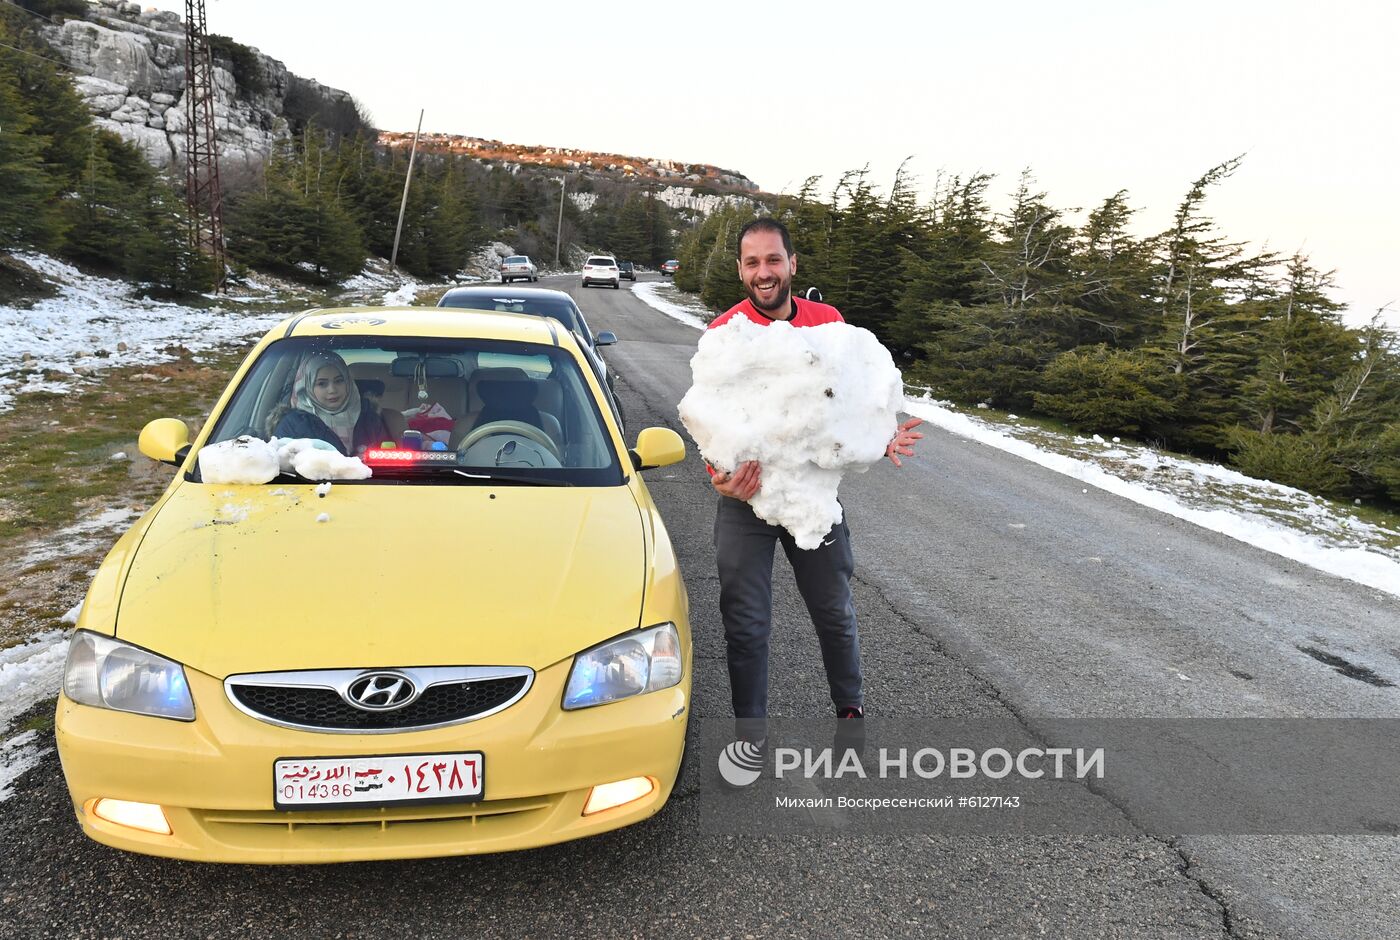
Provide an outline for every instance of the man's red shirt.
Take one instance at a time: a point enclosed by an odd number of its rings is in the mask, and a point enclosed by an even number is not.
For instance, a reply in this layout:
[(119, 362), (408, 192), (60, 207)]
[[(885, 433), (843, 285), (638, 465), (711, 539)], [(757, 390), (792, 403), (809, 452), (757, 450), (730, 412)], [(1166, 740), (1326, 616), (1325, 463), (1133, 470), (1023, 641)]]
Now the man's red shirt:
[[(792, 301), (794, 313), (787, 321), (795, 327), (807, 327), (828, 323), (845, 322), (835, 307), (822, 303), (794, 297)], [(723, 325), (736, 316), (746, 316), (753, 322), (763, 326), (780, 321), (763, 313), (755, 308), (751, 300), (746, 299), (709, 323), (707, 329), (713, 329)]]

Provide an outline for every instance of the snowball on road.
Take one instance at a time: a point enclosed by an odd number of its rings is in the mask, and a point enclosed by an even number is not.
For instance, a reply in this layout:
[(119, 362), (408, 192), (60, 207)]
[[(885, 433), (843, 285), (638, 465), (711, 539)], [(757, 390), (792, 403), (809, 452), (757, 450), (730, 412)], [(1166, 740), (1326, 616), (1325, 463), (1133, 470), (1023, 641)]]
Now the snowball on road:
[(897, 414), (903, 404), (902, 377), (887, 351), (869, 331), (840, 322), (798, 329), (783, 321), (764, 327), (738, 316), (723, 327), (706, 332), (691, 363), (695, 383), (678, 406), (681, 418), (710, 465), (730, 473), (745, 461), (756, 460), (761, 464), (762, 486), (750, 503), (757, 517), (788, 529), (801, 549), (815, 549), (843, 515), (836, 495), (844, 472), (864, 470), (882, 458), (898, 427)]

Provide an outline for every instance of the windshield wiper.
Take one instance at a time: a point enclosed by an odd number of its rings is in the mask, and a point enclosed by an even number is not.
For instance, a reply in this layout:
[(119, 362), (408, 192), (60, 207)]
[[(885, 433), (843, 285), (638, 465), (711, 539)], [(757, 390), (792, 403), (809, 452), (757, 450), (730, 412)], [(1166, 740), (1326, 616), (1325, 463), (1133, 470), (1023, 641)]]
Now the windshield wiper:
[(572, 482), (562, 480), (491, 471), (480, 473), (471, 472), (453, 467), (452, 472), (460, 476), (485, 483), (493, 483), (497, 482), (524, 485), (559, 486), (574, 486)]

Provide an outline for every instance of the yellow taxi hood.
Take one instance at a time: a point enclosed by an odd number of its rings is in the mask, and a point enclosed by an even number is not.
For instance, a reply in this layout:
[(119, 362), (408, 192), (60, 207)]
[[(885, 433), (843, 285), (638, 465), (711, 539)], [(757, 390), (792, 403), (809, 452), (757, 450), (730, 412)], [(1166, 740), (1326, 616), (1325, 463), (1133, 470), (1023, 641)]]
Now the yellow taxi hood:
[(519, 665), (540, 669), (639, 624), (645, 576), (645, 544), (638, 507), (629, 487), (334, 484), (324, 498), (313, 485), (233, 486), (181, 482), (157, 515), (130, 566), (117, 615), (116, 636), (216, 677), (251, 671), (443, 665)]

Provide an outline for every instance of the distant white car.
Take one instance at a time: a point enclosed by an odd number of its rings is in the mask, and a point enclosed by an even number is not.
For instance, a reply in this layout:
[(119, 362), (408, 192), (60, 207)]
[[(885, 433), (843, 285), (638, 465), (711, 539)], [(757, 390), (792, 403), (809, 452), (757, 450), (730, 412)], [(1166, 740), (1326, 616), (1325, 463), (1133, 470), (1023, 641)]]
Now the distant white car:
[(500, 270), (501, 283), (508, 283), (521, 279), (531, 282), (538, 281), (537, 267), (528, 256), (511, 256), (503, 259)]
[(603, 255), (596, 255), (588, 258), (582, 270), (582, 286), (587, 287), (594, 283), (609, 283), (615, 290), (620, 287), (621, 274), (619, 266), (615, 257)]

